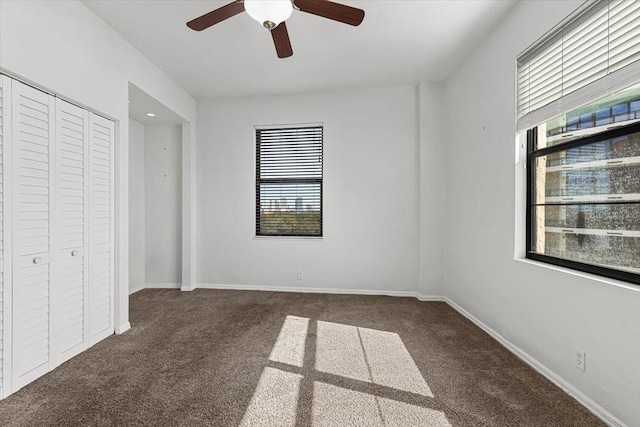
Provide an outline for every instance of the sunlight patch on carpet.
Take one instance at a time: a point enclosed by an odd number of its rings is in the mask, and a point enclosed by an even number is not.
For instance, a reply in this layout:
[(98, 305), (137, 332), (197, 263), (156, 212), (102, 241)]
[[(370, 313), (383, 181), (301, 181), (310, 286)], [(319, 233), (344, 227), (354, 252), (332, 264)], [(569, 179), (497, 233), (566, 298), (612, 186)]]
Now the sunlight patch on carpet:
[(366, 363), (357, 328), (353, 326), (321, 321), (317, 321), (317, 328), (316, 355), (315, 368), (316, 370), (344, 377), (366, 382), (371, 382), (369, 371)]
[(434, 397), (410, 354), (399, 336), (395, 333), (329, 322), (317, 321), (317, 337), (315, 370), (357, 380), (381, 385), (400, 390), (414, 393), (429, 397)]
[(433, 394), (398, 334), (390, 332), (363, 328), (358, 328), (366, 358), (370, 368), (373, 383), (400, 390), (414, 393), (433, 398)]
[(241, 427), (258, 426), (277, 426), (282, 427), (295, 426), (300, 383), (302, 376), (298, 374), (287, 372), (274, 368), (266, 367), (261, 376), (255, 392), (240, 425)]
[(377, 397), (378, 402), (385, 426), (398, 426), (442, 427), (452, 427), (443, 411), (437, 410), (397, 401), (392, 399)]
[(314, 382), (313, 393), (313, 413), (312, 418), (313, 426), (374, 426), (384, 426), (378, 410), (375, 396), (365, 393), (346, 389), (336, 386), (319, 382)]
[[(305, 387), (313, 386), (313, 396), (310, 420), (313, 426), (400, 426), (451, 427), (444, 412), (429, 407), (428, 400), (421, 406), (416, 404), (415, 395), (428, 399), (435, 397), (398, 333), (323, 321), (316, 321), (315, 348), (315, 354), (311, 353), (313, 366), (304, 366), (305, 347), (312, 344), (313, 335), (309, 335), (310, 319), (287, 315), (269, 357), (270, 362), (279, 363), (278, 368), (266, 366), (240, 426), (294, 426), (297, 421), (301, 382)], [(353, 383), (345, 388), (345, 380)], [(406, 393), (414, 394), (410, 399)]]
[(409, 426), (432, 427), (451, 427), (444, 413), (440, 411), (376, 396), (369, 394), (319, 382), (314, 382), (314, 389), (312, 423), (314, 427), (356, 426), (379, 427), (392, 426), (405, 427)]
[(305, 345), (307, 334), (309, 319), (306, 318), (288, 315), (285, 320), (278, 337), (269, 357), (269, 360), (302, 368), (303, 364)]

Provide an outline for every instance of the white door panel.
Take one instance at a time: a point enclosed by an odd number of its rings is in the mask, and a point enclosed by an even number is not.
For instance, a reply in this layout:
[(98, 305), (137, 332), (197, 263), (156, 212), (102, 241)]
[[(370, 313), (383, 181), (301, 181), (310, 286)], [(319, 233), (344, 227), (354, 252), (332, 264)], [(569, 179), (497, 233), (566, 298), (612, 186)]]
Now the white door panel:
[(7, 118), (6, 114), (7, 106), (5, 105), (6, 97), (4, 88), (5, 82), (4, 76), (0, 76), (0, 398), (4, 397), (6, 364), (5, 349), (7, 348), (6, 341), (5, 325), (6, 311), (5, 307), (7, 282), (6, 278), (5, 257), (5, 217), (6, 195), (5, 187), (6, 147), (7, 143), (6, 136), (6, 127), (5, 122)]
[(13, 254), (16, 261), (13, 276), (13, 326), (12, 355), (12, 387), (14, 391), (48, 371), (50, 358), (50, 342), (51, 240), (51, 175), (54, 167), (50, 157), (54, 139), (53, 126), (54, 108), (51, 96), (13, 80), (12, 85), (12, 135), (13, 163), (15, 183), (13, 187), (13, 215), (16, 219), (13, 229)]
[(85, 244), (88, 238), (87, 210), (88, 196), (88, 181), (86, 171), (89, 127), (88, 111), (56, 98), (56, 177), (55, 181), (56, 199), (56, 243), (55, 247), (57, 268), (52, 289), (52, 301), (53, 321), (52, 325), (53, 349), (53, 365), (57, 366), (87, 348), (87, 312), (88, 280)]
[(113, 168), (114, 122), (90, 113), (89, 158), (89, 262), (90, 267), (89, 292), (89, 303), (90, 345), (112, 334), (114, 330), (113, 321), (114, 249)]

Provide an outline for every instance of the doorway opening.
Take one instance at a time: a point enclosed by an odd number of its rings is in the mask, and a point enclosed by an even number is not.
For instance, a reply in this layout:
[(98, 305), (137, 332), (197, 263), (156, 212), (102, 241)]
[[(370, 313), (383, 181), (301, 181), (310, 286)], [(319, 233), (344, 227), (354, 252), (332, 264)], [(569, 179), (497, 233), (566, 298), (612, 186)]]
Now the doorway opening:
[(180, 288), (182, 280), (182, 140), (184, 121), (181, 117), (151, 96), (130, 83), (129, 88), (129, 288), (130, 294), (145, 288)]

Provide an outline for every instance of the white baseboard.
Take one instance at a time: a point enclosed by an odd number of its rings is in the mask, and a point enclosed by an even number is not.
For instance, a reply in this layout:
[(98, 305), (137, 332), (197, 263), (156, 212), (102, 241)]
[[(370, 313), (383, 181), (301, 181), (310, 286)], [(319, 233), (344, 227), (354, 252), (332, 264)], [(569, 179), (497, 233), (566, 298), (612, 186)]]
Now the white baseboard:
[[(253, 285), (219, 284), (198, 284), (194, 287), (198, 289), (212, 289), (235, 290), (246, 290), (259, 291), (282, 292), (307, 293), (342, 294), (369, 295), (391, 296), (398, 297), (412, 297), (417, 298), (417, 294), (412, 291), (375, 290), (352, 289), (330, 288), (304, 287), (271, 286)], [(441, 298), (438, 300), (442, 301), (442, 297), (432, 297), (426, 296), (423, 298)]]
[(146, 288), (146, 286), (145, 284), (141, 284), (131, 285), (130, 283), (129, 294), (130, 295), (131, 295), (137, 292)]
[(611, 427), (627, 427), (625, 424), (586, 395), (577, 389), (563, 378), (548, 368), (540, 362), (502, 336), (449, 298), (445, 297), (443, 300), (462, 315), (482, 329), (502, 345), (534, 369), (576, 400), (604, 422)]
[(146, 283), (144, 284), (133, 285), (129, 290), (129, 295), (131, 295), (145, 289), (175, 289), (190, 290), (194, 289), (186, 289), (179, 283)]
[(192, 291), (196, 289), (244, 290), (278, 292), (311, 293), (362, 295), (395, 296), (393, 297), (414, 297), (421, 301), (445, 301), (445, 298), (441, 296), (425, 295), (419, 294), (413, 291), (376, 290), (356, 289), (305, 287), (277, 286), (251, 285), (225, 284), (196, 284), (191, 287), (187, 287), (183, 286), (179, 283), (147, 283), (147, 284), (133, 287), (130, 291), (130, 295), (143, 289), (179, 289), (183, 291)]
[(131, 328), (130, 322), (129, 322), (124, 323), (124, 324), (116, 326), (115, 331), (116, 334), (121, 334), (125, 332)]
[(424, 295), (417, 293), (416, 292), (415, 296), (419, 301), (434, 302), (447, 302), (445, 298), (446, 297), (440, 296)]
[(180, 284), (182, 283), (146, 283), (144, 287), (146, 289), (180, 289), (182, 285)]

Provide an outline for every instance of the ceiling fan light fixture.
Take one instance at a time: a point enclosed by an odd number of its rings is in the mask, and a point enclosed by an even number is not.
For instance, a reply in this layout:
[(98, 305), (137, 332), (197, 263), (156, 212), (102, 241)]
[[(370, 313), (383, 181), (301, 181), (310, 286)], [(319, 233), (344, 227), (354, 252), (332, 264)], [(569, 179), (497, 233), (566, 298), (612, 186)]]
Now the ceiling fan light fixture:
[(257, 21), (265, 27), (271, 30), (290, 17), (293, 11), (292, 0), (244, 0), (244, 6), (245, 10), (253, 19)]

